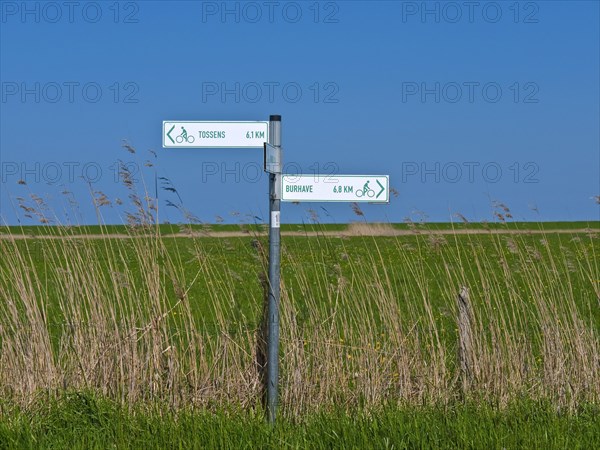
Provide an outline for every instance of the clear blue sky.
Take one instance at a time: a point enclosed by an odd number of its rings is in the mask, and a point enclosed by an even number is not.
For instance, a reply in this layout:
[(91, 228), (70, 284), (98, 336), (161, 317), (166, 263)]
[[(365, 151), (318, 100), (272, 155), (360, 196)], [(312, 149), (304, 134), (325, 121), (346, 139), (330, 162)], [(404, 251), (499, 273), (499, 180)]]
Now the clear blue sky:
[[(103, 191), (110, 199), (127, 197), (115, 174), (115, 161), (122, 160), (143, 171), (150, 190), (154, 191), (154, 172), (171, 180), (189, 210), (204, 221), (213, 222), (218, 214), (227, 222), (237, 222), (247, 214), (267, 220), (267, 177), (258, 170), (262, 165), (262, 149), (230, 149), (162, 150), (161, 131), (162, 120), (267, 120), (270, 114), (282, 114), (284, 159), (289, 171), (386, 174), (399, 194), (389, 205), (368, 205), (363, 208), (368, 220), (398, 222), (424, 213), (429, 221), (447, 221), (458, 211), (471, 220), (493, 220), (493, 200), (508, 204), (516, 220), (599, 220), (599, 207), (593, 198), (600, 194), (600, 138), (599, 3), (594, 1), (482, 2), (469, 6), (462, 2), (423, 2), (230, 2), (224, 10), (224, 2), (78, 2), (0, 2), (0, 75), (2, 83), (0, 138), (2, 173), (0, 216), (11, 224), (17, 223), (14, 198), (34, 192), (46, 199), (64, 223), (65, 189), (72, 191), (80, 204), (84, 222), (96, 221), (82, 173), (94, 180), (93, 189)], [(282, 222), (307, 221), (309, 207), (318, 212), (323, 222), (357, 220), (348, 204), (307, 204), (283, 204)], [(165, 201), (179, 201), (173, 193), (159, 189), (161, 221), (181, 221), (181, 215)], [(121, 223), (122, 207), (102, 207), (105, 222)], [(158, 153), (155, 168), (143, 167), (151, 149)], [(120, 147), (124, 139), (138, 150), (134, 156)]]

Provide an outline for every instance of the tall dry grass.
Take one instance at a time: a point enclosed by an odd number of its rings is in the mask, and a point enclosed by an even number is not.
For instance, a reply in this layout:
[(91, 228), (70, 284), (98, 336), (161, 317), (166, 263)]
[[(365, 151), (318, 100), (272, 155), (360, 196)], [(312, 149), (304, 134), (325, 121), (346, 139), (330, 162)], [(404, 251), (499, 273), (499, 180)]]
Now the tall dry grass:
[[(598, 233), (567, 235), (564, 251), (551, 247), (543, 234), (535, 248), (525, 234), (487, 236), (487, 247), (477, 235), (458, 236), (419, 231), (415, 225), (415, 236), (381, 239), (366, 236), (341, 240), (342, 254), (330, 248), (333, 237), (305, 237), (305, 245), (310, 246), (310, 260), (293, 257), (284, 240), (284, 277), (281, 303), (281, 405), (285, 414), (296, 415), (327, 408), (372, 408), (393, 404), (447, 404), (460, 399), (505, 405), (518, 398), (544, 399), (559, 407), (574, 408), (583, 403), (600, 403), (600, 338), (596, 320), (600, 306)], [(239, 312), (232, 286), (236, 283), (235, 275), (206, 255), (204, 239), (188, 237), (194, 248), (192, 260), (184, 260), (184, 252), (168, 250), (182, 241), (161, 236), (155, 203), (144, 188), (142, 196), (123, 175), (135, 211), (129, 215), (129, 239), (111, 239), (107, 231), (100, 240), (78, 237), (71, 227), (55, 226), (47, 231), (55, 237), (44, 241), (41, 252), (32, 248), (33, 240), (19, 240), (15, 233), (0, 238), (0, 396), (24, 404), (41, 395), (50, 395), (65, 390), (91, 390), (128, 404), (156, 402), (175, 408), (261, 405), (262, 327), (258, 319), (265, 297), (255, 298), (256, 315), (233, 323), (231, 319)], [(263, 237), (251, 235), (257, 264), (256, 283), (265, 285), (266, 264)], [(211, 328), (194, 311), (198, 302), (209, 305), (215, 322)], [(204, 299), (190, 296), (196, 283), (211, 284)], [(29, 213), (45, 214), (38, 202)], [(96, 201), (99, 216), (103, 201)], [(183, 268), (193, 265), (192, 275)], [(444, 255), (432, 261), (430, 254)]]

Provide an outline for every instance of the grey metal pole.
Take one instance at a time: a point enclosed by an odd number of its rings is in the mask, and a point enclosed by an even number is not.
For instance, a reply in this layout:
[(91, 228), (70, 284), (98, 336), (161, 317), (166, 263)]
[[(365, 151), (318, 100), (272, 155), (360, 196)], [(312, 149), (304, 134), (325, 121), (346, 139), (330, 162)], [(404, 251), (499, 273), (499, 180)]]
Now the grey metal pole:
[(271, 115), (269, 121), (269, 143), (275, 147), (279, 153), (278, 157), (279, 167), (274, 172), (269, 174), (269, 208), (270, 212), (269, 243), (269, 278), (268, 305), (267, 368), (267, 414), (269, 423), (274, 424), (276, 419), (276, 412), (278, 401), (279, 344), (279, 315), (280, 293), (280, 215), (281, 183), (281, 115)]

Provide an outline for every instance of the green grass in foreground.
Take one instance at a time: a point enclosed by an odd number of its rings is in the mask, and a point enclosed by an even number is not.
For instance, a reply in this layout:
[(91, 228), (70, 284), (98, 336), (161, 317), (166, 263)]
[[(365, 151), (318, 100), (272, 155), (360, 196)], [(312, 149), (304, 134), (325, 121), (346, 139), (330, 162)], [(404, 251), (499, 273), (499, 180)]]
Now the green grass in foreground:
[(363, 412), (352, 415), (334, 412), (313, 414), (297, 422), (281, 418), (274, 429), (265, 423), (261, 412), (235, 412), (181, 411), (176, 414), (158, 410), (129, 412), (116, 404), (87, 394), (72, 393), (55, 400), (38, 401), (25, 412), (4, 405), (0, 418), (0, 449), (54, 448), (85, 449), (104, 448), (236, 448), (312, 448), (316, 449), (419, 448), (566, 448), (571, 449), (600, 448), (600, 412), (597, 407), (582, 408), (575, 414), (563, 414), (544, 404), (523, 401), (502, 411), (488, 406), (478, 406), (386, 408), (369, 416)]

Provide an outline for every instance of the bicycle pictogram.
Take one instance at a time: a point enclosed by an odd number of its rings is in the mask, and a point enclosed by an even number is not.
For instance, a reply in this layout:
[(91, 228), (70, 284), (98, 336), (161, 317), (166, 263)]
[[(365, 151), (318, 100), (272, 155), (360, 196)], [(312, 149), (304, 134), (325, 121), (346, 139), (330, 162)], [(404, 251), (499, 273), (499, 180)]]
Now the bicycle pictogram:
[(374, 197), (375, 193), (375, 191), (371, 189), (370, 190), (369, 183), (371, 181), (367, 181), (363, 187), (363, 189), (359, 190), (356, 191), (356, 196), (360, 198), (361, 197), (365, 196), (365, 195), (370, 198)]
[(177, 136), (176, 137), (175, 139), (177, 143), (183, 143), (184, 141), (191, 144), (195, 141), (195, 138), (187, 133), (186, 129), (182, 126), (181, 128), (182, 130), (181, 134)]

